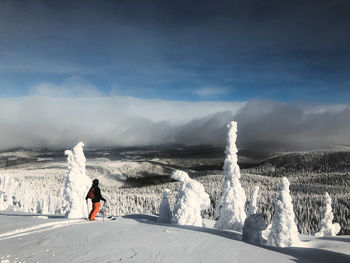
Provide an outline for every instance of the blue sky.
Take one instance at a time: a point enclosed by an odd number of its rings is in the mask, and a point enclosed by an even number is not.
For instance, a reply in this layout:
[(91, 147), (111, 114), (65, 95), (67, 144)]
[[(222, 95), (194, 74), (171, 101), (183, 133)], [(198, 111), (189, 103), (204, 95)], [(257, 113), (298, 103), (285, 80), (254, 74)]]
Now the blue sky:
[(24, 96), (33, 94), (42, 81), (58, 87), (68, 79), (78, 78), (94, 86), (103, 97), (116, 95), (171, 100), (200, 101), (244, 101), (254, 99), (268, 99), (290, 102), (307, 102), (346, 103), (350, 101), (350, 33), (350, 4), (346, 1), (205, 1), (14, 1), (0, 2), (0, 97)]

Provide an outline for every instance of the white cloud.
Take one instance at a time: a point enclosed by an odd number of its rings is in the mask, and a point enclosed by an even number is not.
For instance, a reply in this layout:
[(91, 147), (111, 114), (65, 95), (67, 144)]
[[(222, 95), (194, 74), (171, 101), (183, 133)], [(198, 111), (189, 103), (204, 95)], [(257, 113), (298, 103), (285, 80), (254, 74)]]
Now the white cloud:
[(105, 95), (102, 93), (90, 83), (84, 79), (78, 76), (73, 76), (66, 79), (60, 84), (55, 84), (47, 82), (42, 82), (38, 84), (31, 88), (31, 94), (35, 96), (61, 97), (97, 97)]
[(84, 141), (87, 146), (119, 146), (176, 143), (189, 144), (225, 144), (226, 122), (233, 120), (238, 121), (238, 146), (245, 148), (261, 148), (266, 150), (276, 148), (290, 149), (322, 147), (336, 145), (349, 145), (350, 139), (350, 105), (312, 105), (289, 103), (282, 103), (273, 101), (225, 102), (199, 102), (171, 101), (156, 99), (143, 99), (127, 96), (103, 96), (93, 85), (78, 77), (73, 77), (59, 84), (42, 83), (34, 87), (31, 96), (12, 98), (0, 98), (0, 149), (19, 147), (69, 147), (80, 141)]
[(193, 93), (201, 97), (206, 97), (225, 94), (229, 91), (228, 90), (227, 88), (217, 87), (202, 87), (204, 88), (200, 88), (193, 91)]
[(229, 111), (231, 116), (245, 104), (241, 102), (201, 102), (169, 101), (157, 99), (142, 99), (126, 96), (115, 96), (111, 97), (103, 96), (93, 85), (78, 77), (72, 77), (59, 84), (41, 83), (33, 87), (31, 96), (12, 98), (0, 98), (0, 148), (45, 146), (60, 147), (68, 147), (81, 140), (90, 146), (134, 145), (149, 144), (175, 143), (180, 141), (189, 142), (192, 135), (194, 142), (205, 143), (207, 139), (210, 144), (215, 141), (203, 130), (202, 135), (196, 134), (189, 135), (180, 128), (186, 124), (191, 131), (192, 120), (203, 120), (195, 124), (196, 128), (198, 125), (204, 128), (213, 126), (205, 122), (207, 117), (218, 112)]
[[(195, 134), (189, 135), (179, 128), (190, 123), (194, 119), (200, 119), (211, 114), (225, 110), (232, 112), (231, 117), (244, 103), (235, 103), (189, 102), (139, 99), (131, 97), (83, 97), (77, 98), (61, 97), (29, 96), (17, 98), (0, 99), (0, 148), (44, 146), (69, 146), (81, 140), (90, 146), (131, 145), (173, 143), (182, 141), (190, 142), (189, 136), (193, 136), (193, 141), (205, 143), (207, 139), (204, 135), (207, 128), (212, 126), (215, 122), (208, 123), (204, 122), (194, 123), (203, 127), (202, 134)], [(211, 137), (210, 142), (214, 142)]]

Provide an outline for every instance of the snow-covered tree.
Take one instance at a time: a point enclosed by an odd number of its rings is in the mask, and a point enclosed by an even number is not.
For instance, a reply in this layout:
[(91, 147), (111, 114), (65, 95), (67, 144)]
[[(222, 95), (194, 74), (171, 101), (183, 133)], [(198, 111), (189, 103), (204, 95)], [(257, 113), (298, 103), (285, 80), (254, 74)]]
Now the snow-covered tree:
[(218, 220), (215, 225), (215, 228), (220, 229), (228, 229), (242, 231), (245, 219), (246, 219), (245, 207), (246, 197), (244, 190), (241, 185), (239, 180), (241, 176), (240, 173), (240, 169), (237, 163), (237, 154), (238, 150), (236, 146), (237, 130), (237, 122), (232, 121), (228, 123), (227, 145), (225, 150), (226, 156), (224, 166), (222, 185), (222, 194), (218, 205), (216, 208), (215, 215)]
[(90, 178), (86, 174), (85, 166), (86, 164), (86, 160), (83, 151), (84, 144), (80, 142), (71, 150), (67, 150), (64, 152), (67, 156), (68, 168), (65, 181), (65, 186), (63, 191), (64, 195), (64, 202), (63, 206), (67, 218), (81, 218), (86, 216), (87, 210), (86, 211), (85, 197), (92, 183)]
[(335, 236), (339, 233), (341, 228), (339, 224), (337, 223), (332, 223), (334, 217), (332, 211), (332, 201), (328, 193), (329, 192), (324, 192), (324, 194), (322, 200), (322, 205), (321, 220), (319, 223), (319, 230), (320, 231), (315, 234), (317, 237), (331, 236)]
[(242, 235), (242, 240), (250, 243), (257, 244), (264, 244), (265, 240), (262, 233), (267, 227), (264, 217), (262, 214), (252, 214), (248, 216), (247, 215), (246, 221), (245, 219)]
[(209, 196), (206, 192), (202, 184), (197, 181), (190, 178), (187, 173), (177, 170), (172, 173), (172, 178), (180, 182), (181, 184), (181, 188), (178, 194), (178, 196), (174, 205), (173, 217), (172, 220), (174, 224), (184, 225), (203, 226), (203, 220), (201, 216), (201, 211), (210, 207), (210, 202)]
[(6, 210), (10, 205), (14, 203), (14, 201), (13, 199), (15, 195), (14, 190), (13, 192), (14, 184), (16, 183), (14, 179), (9, 176), (5, 175), (5, 176), (0, 177), (0, 211), (2, 210)]
[(165, 223), (171, 223), (172, 215), (172, 213), (170, 209), (169, 198), (168, 200), (169, 189), (164, 189), (162, 195), (162, 200), (159, 209), (159, 213), (158, 222)]
[(269, 245), (280, 247), (288, 247), (296, 245), (300, 242), (298, 230), (295, 221), (295, 216), (294, 214), (292, 200), (289, 189), (290, 184), (287, 178), (283, 177), (280, 185), (279, 192), (277, 198), (275, 202), (275, 211), (272, 220), (271, 227), (271, 231), (269, 235), (268, 240)]
[(258, 209), (257, 203), (259, 191), (260, 190), (259, 186), (255, 186), (250, 196), (250, 200), (248, 208), (248, 215), (252, 215), (257, 213)]

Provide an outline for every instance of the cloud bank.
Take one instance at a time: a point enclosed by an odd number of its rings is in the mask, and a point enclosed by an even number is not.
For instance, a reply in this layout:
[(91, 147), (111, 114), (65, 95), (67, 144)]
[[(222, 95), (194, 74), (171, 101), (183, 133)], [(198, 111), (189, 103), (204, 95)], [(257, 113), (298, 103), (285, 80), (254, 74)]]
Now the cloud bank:
[(238, 137), (240, 147), (267, 149), (285, 149), (289, 150), (310, 149), (350, 145), (350, 105), (314, 105), (291, 103), (282, 103), (274, 101), (251, 101), (238, 111), (234, 118), (238, 121), (239, 127)]
[(234, 120), (238, 122), (238, 147), (243, 148), (270, 150), (278, 149), (285, 150), (312, 149), (333, 146), (345, 146), (350, 145), (350, 105), (335, 105), (284, 103), (275, 101), (259, 100), (244, 102), (199, 102), (171, 101), (156, 99), (143, 99), (115, 94), (108, 96), (80, 77), (71, 77), (58, 84), (42, 82), (32, 88), (29, 96), (0, 99), (0, 150), (21, 147), (42, 147), (65, 148), (70, 147), (80, 141), (84, 141), (87, 146), (96, 147), (157, 145), (173, 143), (188, 145), (225, 145), (226, 131), (226, 124), (230, 121)]
[(190, 102), (157, 100), (118, 96), (112, 97), (77, 97), (47, 96), (33, 96), (0, 99), (0, 150), (19, 147), (53, 147), (64, 148), (69, 147), (79, 141), (83, 141), (90, 147), (123, 146), (149, 145), (175, 143), (189, 145), (212, 144), (225, 144), (226, 122), (233, 120), (238, 121), (238, 146), (242, 148), (265, 149), (308, 149), (339, 145), (350, 145), (350, 105), (311, 105), (270, 101), (228, 102)]
[[(191, 127), (191, 123), (197, 124), (196, 120), (206, 120), (205, 116), (214, 114), (214, 121), (221, 118), (215, 116), (216, 112), (228, 111), (232, 113), (236, 112), (245, 103), (237, 102), (196, 102), (168, 101), (119, 96), (111, 97), (81, 97), (75, 98), (69, 97), (35, 96), (14, 98), (0, 98), (0, 149), (4, 149), (20, 147), (68, 147), (81, 140), (85, 142), (87, 146), (93, 147), (143, 145), (171, 143), (190, 143), (190, 135), (180, 127), (188, 127), (190, 133), (197, 127)], [(193, 143), (207, 143), (202, 139), (209, 139), (208, 143), (216, 143), (215, 136), (203, 135), (206, 131), (202, 131), (194, 136)], [(203, 125), (202, 121), (197, 125)]]

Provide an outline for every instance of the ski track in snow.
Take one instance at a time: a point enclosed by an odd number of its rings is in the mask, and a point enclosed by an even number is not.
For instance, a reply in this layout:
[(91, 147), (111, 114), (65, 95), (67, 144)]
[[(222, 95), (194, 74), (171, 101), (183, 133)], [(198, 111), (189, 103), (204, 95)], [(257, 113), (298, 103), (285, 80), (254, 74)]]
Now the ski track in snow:
[[(207, 228), (157, 223), (156, 217), (147, 215), (132, 215), (104, 221), (100, 218), (95, 222), (91, 222), (80, 219), (68, 220), (63, 218), (59, 221), (36, 224), (37, 220), (32, 221), (32, 216), (22, 216), (10, 217), (2, 215), (2, 223), (7, 224), (6, 231), (0, 232), (0, 253), (0, 263), (49, 262), (143, 262), (155, 263), (164, 262), (172, 263), (179, 262), (190, 263), (194, 262), (249, 263), (265, 261), (273, 263), (290, 262), (313, 262), (317, 263), (330, 262), (349, 262), (347, 250), (350, 239), (346, 237), (338, 237), (326, 239), (311, 238), (303, 235), (304, 247), (280, 248), (254, 246), (241, 241), (239, 233), (220, 231), (212, 229), (214, 222), (209, 220), (205, 220)], [(27, 222), (31, 222), (36, 225), (23, 227)], [(22, 227), (10, 223), (17, 220)], [(22, 239), (22, 235), (32, 235)], [(20, 237), (17, 241), (15, 237)]]
[(69, 220), (54, 222), (46, 223), (37, 225), (30, 227), (22, 228), (11, 231), (5, 233), (1, 233), (0, 236), (0, 240), (14, 238), (31, 234), (38, 233), (45, 231), (51, 230), (72, 225), (80, 224), (89, 223), (88, 221), (81, 219), (78, 219), (74, 220)]

